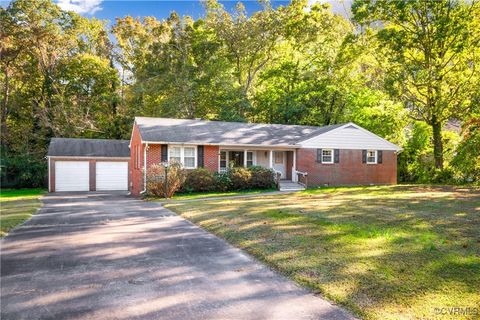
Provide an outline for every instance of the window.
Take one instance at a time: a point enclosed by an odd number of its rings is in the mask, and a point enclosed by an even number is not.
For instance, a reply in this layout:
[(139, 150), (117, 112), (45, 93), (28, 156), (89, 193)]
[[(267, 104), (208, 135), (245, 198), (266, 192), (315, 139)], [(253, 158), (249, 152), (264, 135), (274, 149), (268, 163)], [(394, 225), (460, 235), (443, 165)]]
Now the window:
[(377, 162), (377, 151), (375, 150), (367, 150), (367, 164), (376, 164)]
[(220, 172), (225, 171), (226, 171), (227, 165), (227, 152), (225, 151), (221, 151), (220, 154)]
[(333, 150), (331, 149), (322, 149), (322, 163), (333, 163)]
[(183, 147), (179, 146), (169, 146), (168, 157), (168, 162), (173, 161), (181, 163), (185, 168), (196, 168), (196, 147), (192, 146), (187, 146)]
[(247, 167), (250, 167), (254, 165), (253, 154), (253, 152), (247, 152)]
[(184, 147), (184, 155), (183, 159), (184, 159), (183, 163), (186, 168), (194, 168), (195, 166), (195, 147)]
[(275, 157), (274, 157), (276, 165), (277, 164), (283, 164), (283, 152), (275, 152)]
[(141, 146), (137, 145), (135, 146), (134, 147), (134, 168), (136, 169), (140, 169), (140, 147)]
[(173, 161), (181, 163), (181, 147), (170, 147), (169, 154), (169, 161)]

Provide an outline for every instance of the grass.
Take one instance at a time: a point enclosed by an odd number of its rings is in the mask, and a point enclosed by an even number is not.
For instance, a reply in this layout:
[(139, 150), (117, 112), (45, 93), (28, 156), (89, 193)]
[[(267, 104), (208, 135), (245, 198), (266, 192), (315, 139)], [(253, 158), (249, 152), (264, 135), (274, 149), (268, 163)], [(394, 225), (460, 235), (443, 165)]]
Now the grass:
[(479, 319), (480, 304), (480, 189), (460, 187), (420, 186), (399, 186), (327, 188), (282, 195), (276, 195), (239, 199), (208, 200), (178, 203), (172, 202), (165, 206), (248, 252), (290, 278), (331, 300), (346, 307), (359, 317), (366, 319), (449, 319), (450, 315), (439, 315), (434, 309), (456, 307), (471, 309), (467, 314), (455, 315), (455, 319)]
[[(243, 195), (249, 195), (276, 191), (276, 189), (258, 189), (254, 190), (235, 191), (221, 192), (203, 192), (181, 193), (177, 193), (170, 199), (167, 201), (184, 200), (191, 200), (218, 197), (236, 196)], [(148, 200), (166, 200), (163, 198), (149, 197)]]
[(5, 189), (0, 191), (0, 237), (6, 236), (9, 231), (19, 224), (30, 218), (42, 204), (39, 199), (45, 191), (42, 189)]

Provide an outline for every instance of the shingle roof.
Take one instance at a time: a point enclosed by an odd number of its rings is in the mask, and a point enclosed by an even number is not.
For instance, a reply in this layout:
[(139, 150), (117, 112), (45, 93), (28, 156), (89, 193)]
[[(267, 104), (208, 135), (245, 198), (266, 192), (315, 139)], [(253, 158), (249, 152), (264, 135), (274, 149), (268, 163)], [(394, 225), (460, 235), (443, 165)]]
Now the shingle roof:
[(301, 141), (329, 131), (341, 126), (342, 124), (320, 127), (295, 125), (263, 124), (232, 122), (180, 119), (136, 117), (134, 122), (138, 125), (143, 141), (177, 143), (208, 144), (233, 145), (263, 145), (267, 146), (282, 145), (294, 145)]
[(129, 140), (90, 139), (59, 138), (58, 138), (52, 138), (48, 151), (48, 156), (68, 156), (91, 157), (130, 157)]

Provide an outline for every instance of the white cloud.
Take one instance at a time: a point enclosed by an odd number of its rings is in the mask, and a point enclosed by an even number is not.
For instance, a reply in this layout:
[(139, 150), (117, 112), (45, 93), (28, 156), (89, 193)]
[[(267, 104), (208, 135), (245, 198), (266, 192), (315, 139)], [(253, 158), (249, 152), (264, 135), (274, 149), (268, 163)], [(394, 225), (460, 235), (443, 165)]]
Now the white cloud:
[(323, 3), (327, 2), (327, 0), (308, 0), (308, 5), (309, 7), (318, 2)]
[(73, 11), (80, 14), (93, 14), (103, 8), (99, 5), (101, 4), (103, 0), (58, 0), (57, 4), (64, 10), (69, 11)]

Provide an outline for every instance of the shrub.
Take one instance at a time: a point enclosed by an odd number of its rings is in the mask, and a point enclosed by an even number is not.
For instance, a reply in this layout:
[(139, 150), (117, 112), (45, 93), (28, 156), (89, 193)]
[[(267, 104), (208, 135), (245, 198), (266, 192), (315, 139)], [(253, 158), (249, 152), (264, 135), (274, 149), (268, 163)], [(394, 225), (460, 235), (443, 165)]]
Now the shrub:
[(215, 190), (215, 180), (214, 176), (208, 169), (202, 168), (197, 168), (187, 173), (186, 179), (181, 191), (192, 192), (200, 192), (211, 191)]
[(253, 188), (257, 188), (261, 189), (266, 188), (273, 188), (275, 185), (274, 174), (273, 170), (266, 168), (258, 166), (254, 166), (249, 168), (249, 170), (252, 174), (250, 183), (250, 187)]
[(174, 194), (174, 193), (180, 189), (185, 180), (185, 171), (180, 164), (176, 162), (172, 162), (165, 166), (163, 164), (159, 165), (153, 165), (148, 168), (147, 175), (147, 194), (167, 198), (171, 198)]
[(232, 181), (229, 173), (219, 173), (215, 172), (213, 176), (214, 178), (214, 182), (215, 190), (220, 191), (226, 191), (231, 190), (232, 185)]
[(229, 176), (231, 180), (231, 185), (233, 190), (243, 190), (251, 188), (251, 183), (252, 173), (248, 169), (241, 167), (236, 167), (229, 170)]
[(452, 169), (450, 168), (445, 168), (443, 169), (436, 169), (433, 171), (433, 175), (431, 179), (431, 182), (436, 183), (446, 184), (450, 184), (454, 183), (454, 173)]

